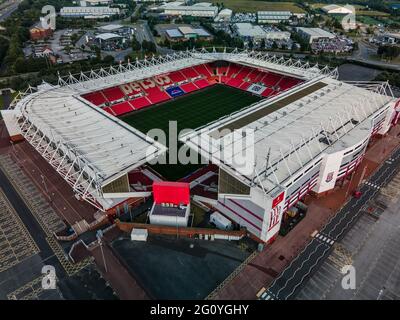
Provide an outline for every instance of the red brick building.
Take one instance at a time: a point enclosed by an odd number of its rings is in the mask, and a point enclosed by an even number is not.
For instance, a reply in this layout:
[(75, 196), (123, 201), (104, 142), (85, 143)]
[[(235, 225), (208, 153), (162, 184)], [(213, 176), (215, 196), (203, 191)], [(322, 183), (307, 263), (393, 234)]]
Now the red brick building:
[(30, 39), (34, 41), (37, 40), (41, 40), (45, 39), (49, 37), (53, 34), (53, 30), (50, 28), (47, 29), (36, 27), (30, 29)]

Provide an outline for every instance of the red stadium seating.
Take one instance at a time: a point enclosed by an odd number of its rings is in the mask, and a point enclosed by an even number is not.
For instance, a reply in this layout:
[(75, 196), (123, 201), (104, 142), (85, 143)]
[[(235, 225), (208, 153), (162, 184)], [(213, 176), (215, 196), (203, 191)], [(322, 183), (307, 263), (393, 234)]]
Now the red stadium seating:
[(200, 89), (192, 83), (186, 83), (188, 84), (184, 84), (180, 86), (182, 90), (186, 92), (187, 93)]
[(268, 97), (273, 95), (275, 91), (273, 89), (269, 88), (267, 88), (262, 94), (263, 97)]
[(208, 64), (204, 64), (205, 67), (212, 76), (214, 75), (213, 67), (212, 69), (211, 66)]
[(135, 99), (131, 101), (130, 100), (130, 104), (136, 109), (140, 109), (148, 106), (152, 104), (146, 97), (140, 97)]
[(113, 88), (109, 88), (102, 90), (103, 93), (107, 98), (110, 102), (115, 101), (121, 99), (125, 97), (125, 95), (121, 90), (119, 87), (111, 87)]
[(275, 86), (277, 85), (280, 80), (281, 80), (283, 76), (281, 75), (276, 74), (272, 73), (267, 73), (265, 77), (263, 78), (261, 82), (265, 84), (265, 85), (270, 87)]
[(301, 80), (288, 77), (284, 77), (279, 83), (279, 86), (281, 90), (286, 90), (293, 87), (301, 82)]
[(165, 101), (171, 98), (166, 92), (162, 91), (161, 91), (159, 87), (153, 87), (155, 88), (150, 88), (146, 90), (147, 96), (148, 99), (154, 104), (164, 101)]
[(197, 80), (193, 83), (199, 88), (204, 88), (210, 86), (210, 84), (207, 80), (203, 79), (198, 79), (200, 80)]
[(132, 111), (135, 110), (130, 104), (128, 101), (124, 101), (126, 102), (119, 103), (112, 106), (111, 108), (117, 117), (118, 116), (119, 116)]
[(258, 72), (257, 76), (255, 77), (253, 82), (256, 83), (261, 82), (262, 78), (266, 75), (264, 72)]
[(173, 72), (168, 75), (170, 79), (174, 82), (180, 82), (186, 80), (186, 78), (180, 71), (176, 71), (174, 72)]
[(228, 69), (227, 75), (225, 75), (229, 78), (231, 78), (238, 73), (240, 69), (241, 69), (239, 65), (235, 64), (230, 64), (229, 68)]
[(206, 77), (207, 78), (213, 76), (215, 76), (214, 75), (211, 69), (206, 67), (208, 66), (203, 64), (201, 65), (199, 65), (192, 68), (195, 69), (197, 73)]
[(226, 82), (227, 85), (238, 88), (242, 85), (243, 81), (239, 79), (233, 78), (232, 78)]
[(249, 89), (247, 88), (253, 83), (247, 82), (243, 82), (239, 87), (239, 89), (245, 90)]
[(134, 170), (136, 171), (129, 172), (128, 175), (129, 183), (131, 184), (135, 184), (143, 186), (152, 187), (153, 180), (152, 180), (148, 177), (141, 171)]
[(191, 67), (181, 70), (182, 73), (185, 77), (191, 79), (189, 78), (194, 78), (199, 76), (199, 74)]
[(95, 92), (84, 95), (83, 98), (89, 101), (97, 106), (99, 106), (103, 104), (108, 101), (107, 100), (106, 97), (103, 95), (101, 91), (97, 91), (99, 92)]
[(116, 116), (116, 115), (113, 110), (109, 107), (106, 107), (102, 109), (107, 112), (108, 112), (108, 113), (113, 115)]
[(228, 80), (229, 80), (231, 79), (225, 76), (221, 76), (221, 82), (225, 84)]
[(259, 78), (261, 72), (255, 69), (254, 69), (250, 71), (246, 77), (248, 79), (252, 82), (255, 83), (257, 78)]
[[(263, 97), (270, 97), (275, 95), (282, 91), (289, 89), (303, 81), (289, 76), (285, 76), (271, 72), (264, 72), (248, 66), (243, 66), (230, 62), (228, 66), (214, 68), (209, 64), (203, 64), (177, 71), (171, 72), (168, 76), (174, 83), (184, 81), (188, 82), (179, 86), (186, 94), (212, 85), (218, 82), (219, 78), (223, 84), (243, 90), (247, 90), (252, 83), (261, 83), (268, 88), (262, 94)], [(163, 91), (158, 86), (141, 90), (146, 96), (139, 97), (128, 101), (123, 101), (103, 109), (114, 116), (119, 116), (129, 112), (171, 99), (167, 92)], [(121, 100), (125, 98), (123, 91), (118, 86), (98, 91), (81, 96), (96, 105), (100, 106), (106, 103)], [(190, 78), (198, 78), (203, 77), (192, 82)], [(138, 93), (133, 91), (131, 97)]]
[(235, 79), (239, 79), (242, 80), (247, 77), (247, 75), (253, 70), (250, 68), (245, 66), (241, 68), (240, 72), (236, 75)]

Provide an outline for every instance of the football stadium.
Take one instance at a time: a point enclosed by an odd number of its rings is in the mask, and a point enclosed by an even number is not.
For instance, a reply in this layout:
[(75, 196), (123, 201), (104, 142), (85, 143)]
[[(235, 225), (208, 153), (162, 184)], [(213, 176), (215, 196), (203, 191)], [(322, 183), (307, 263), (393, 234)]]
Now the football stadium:
[[(153, 197), (157, 203), (172, 203), (180, 208), (183, 182), (189, 189), (191, 200), (218, 212), (262, 242), (270, 242), (278, 234), (284, 213), (310, 193), (322, 196), (337, 185), (358, 167), (371, 140), (377, 135), (383, 135), (399, 121), (400, 104), (393, 96), (389, 84), (378, 82), (339, 82), (337, 69), (253, 51), (221, 51), (201, 49), (175, 53), (65, 77), (59, 77), (58, 86), (44, 83), (36, 88), (31, 88), (14, 101), (10, 109), (1, 111), (9, 134), (14, 143), (25, 138), (71, 187), (78, 199), (86, 201), (105, 214), (112, 214), (116, 210), (130, 205), (135, 199)], [(173, 143), (181, 151), (196, 154), (197, 163), (179, 163), (172, 149)], [(160, 129), (167, 134), (163, 139), (152, 134), (153, 129)], [(238, 153), (245, 154), (245, 165), (234, 160)], [(160, 209), (160, 216), (166, 212), (171, 209), (169, 205)], [(157, 161), (164, 157), (166, 162)]]

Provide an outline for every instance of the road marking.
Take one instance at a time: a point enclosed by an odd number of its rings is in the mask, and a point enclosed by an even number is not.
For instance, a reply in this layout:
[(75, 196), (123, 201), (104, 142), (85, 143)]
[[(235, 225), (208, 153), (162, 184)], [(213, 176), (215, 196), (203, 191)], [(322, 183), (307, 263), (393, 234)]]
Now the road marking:
[(315, 239), (316, 238), (321, 241), (325, 243), (326, 243), (331, 246), (333, 245), (335, 241), (328, 236), (324, 234), (318, 233), (315, 235)]
[(365, 183), (365, 184), (378, 190), (382, 187), (378, 185), (368, 181), (366, 182)]

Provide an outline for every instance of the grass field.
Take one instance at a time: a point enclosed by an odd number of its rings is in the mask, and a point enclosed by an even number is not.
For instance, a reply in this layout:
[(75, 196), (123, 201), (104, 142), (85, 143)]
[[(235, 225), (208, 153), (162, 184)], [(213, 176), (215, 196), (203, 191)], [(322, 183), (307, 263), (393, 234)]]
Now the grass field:
[[(168, 137), (169, 121), (177, 121), (178, 134), (183, 129), (195, 129), (221, 117), (229, 114), (253, 103), (261, 99), (241, 90), (221, 85), (214, 85), (214, 86), (180, 97), (168, 102), (145, 109), (122, 118), (123, 121), (146, 134), (150, 129), (157, 128), (162, 129)], [(177, 165), (156, 165), (152, 167), (167, 179), (174, 180), (185, 176), (202, 165)]]
[[(274, 2), (251, 0), (222, 0), (216, 2), (223, 3), (225, 7), (231, 9), (235, 12), (247, 12), (268, 11), (290, 11), (294, 13), (303, 13), (306, 11), (293, 2)], [(214, 2), (208, 0), (205, 2)]]
[(378, 20), (373, 17), (369, 16), (362, 16), (358, 15), (357, 17), (356, 15), (356, 20), (364, 24), (371, 25), (376, 25), (381, 24), (381, 21)]

